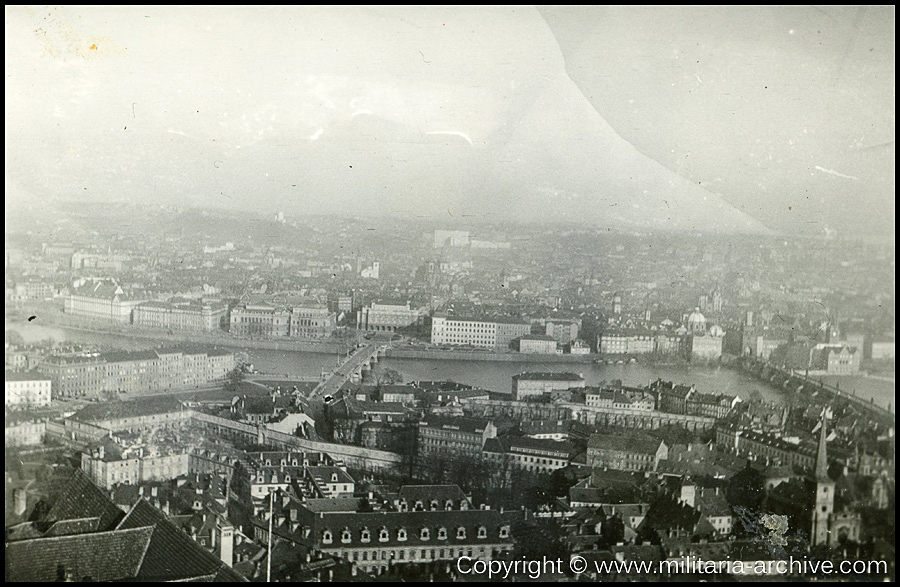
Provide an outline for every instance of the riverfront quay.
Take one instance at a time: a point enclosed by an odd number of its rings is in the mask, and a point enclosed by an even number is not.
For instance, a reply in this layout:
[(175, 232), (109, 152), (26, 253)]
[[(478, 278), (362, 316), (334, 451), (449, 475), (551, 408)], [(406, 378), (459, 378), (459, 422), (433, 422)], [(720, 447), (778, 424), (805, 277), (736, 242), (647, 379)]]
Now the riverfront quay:
[[(386, 368), (400, 372), (404, 380), (449, 380), (503, 393), (510, 392), (512, 375), (526, 371), (569, 371), (581, 373), (588, 385), (597, 385), (604, 381), (621, 380), (624, 385), (643, 386), (657, 379), (695, 385), (702, 391), (727, 393), (745, 398), (756, 396), (773, 403), (784, 403), (784, 391), (752, 374), (736, 368), (703, 364), (651, 364), (643, 363), (605, 364), (599, 355), (524, 354), (394, 347), (388, 350), (386, 357), (380, 359), (370, 380), (375, 381)], [(106, 330), (84, 327), (50, 326), (36, 322), (6, 322), (6, 329), (18, 332), (29, 345), (49, 339), (92, 346), (136, 350), (162, 345), (197, 344), (230, 348), (243, 353), (263, 376), (295, 378), (308, 381), (318, 380), (339, 365), (349, 349), (349, 345), (304, 343), (296, 341), (271, 341), (238, 339), (218, 336), (208, 339), (200, 337), (189, 339), (160, 333), (118, 328)], [(853, 393), (861, 402), (873, 402), (884, 410), (894, 405), (895, 385), (884, 380), (857, 376), (850, 385), (840, 382), (841, 391)]]

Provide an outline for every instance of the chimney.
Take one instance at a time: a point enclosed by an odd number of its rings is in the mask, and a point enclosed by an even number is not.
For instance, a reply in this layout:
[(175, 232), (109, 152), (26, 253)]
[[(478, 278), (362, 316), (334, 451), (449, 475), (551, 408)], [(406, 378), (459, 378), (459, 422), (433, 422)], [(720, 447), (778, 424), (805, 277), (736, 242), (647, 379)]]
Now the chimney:
[(144, 496), (144, 486), (139, 486), (138, 488), (138, 492), (139, 496)]

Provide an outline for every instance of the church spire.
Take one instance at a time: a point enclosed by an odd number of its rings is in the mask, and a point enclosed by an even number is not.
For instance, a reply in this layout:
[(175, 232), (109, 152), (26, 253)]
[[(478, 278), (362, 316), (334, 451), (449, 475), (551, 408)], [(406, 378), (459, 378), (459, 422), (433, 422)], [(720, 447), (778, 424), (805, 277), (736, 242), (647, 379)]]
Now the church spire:
[(822, 414), (818, 447), (815, 474), (817, 480), (829, 480), (828, 476), (827, 447), (827, 424), (828, 410), (826, 407)]

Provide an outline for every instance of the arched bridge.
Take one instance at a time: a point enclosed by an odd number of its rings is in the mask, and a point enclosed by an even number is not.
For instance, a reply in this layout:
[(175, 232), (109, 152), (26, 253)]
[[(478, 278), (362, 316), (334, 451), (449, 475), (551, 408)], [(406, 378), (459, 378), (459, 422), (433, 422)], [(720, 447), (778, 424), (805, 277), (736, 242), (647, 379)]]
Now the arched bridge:
[(344, 361), (313, 390), (310, 397), (323, 397), (334, 394), (348, 381), (358, 382), (362, 377), (364, 371), (372, 369), (377, 362), (379, 356), (383, 356), (390, 345), (367, 344), (352, 350)]

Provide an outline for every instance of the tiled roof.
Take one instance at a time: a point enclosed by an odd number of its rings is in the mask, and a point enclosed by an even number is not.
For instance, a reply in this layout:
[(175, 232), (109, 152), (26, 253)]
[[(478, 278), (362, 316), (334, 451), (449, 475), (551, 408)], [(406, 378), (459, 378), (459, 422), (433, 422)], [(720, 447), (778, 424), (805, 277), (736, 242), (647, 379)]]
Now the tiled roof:
[(457, 508), (459, 502), (469, 500), (458, 485), (404, 485), (399, 490), (397, 495), (398, 499), (405, 499), (410, 506), (418, 501), (422, 501), (426, 506), (433, 500), (437, 500), (439, 504), (439, 508), (443, 508), (447, 500), (452, 500)]
[(107, 581), (134, 579), (138, 573), (154, 532), (152, 527), (137, 528), (50, 538), (41, 538), (16, 542), (6, 545), (6, 581), (50, 582), (68, 579), (74, 580)]
[(143, 500), (139, 500), (119, 525), (120, 530), (138, 527), (153, 526), (152, 537), (136, 579), (149, 581), (186, 579), (198, 577), (221, 575), (222, 580), (244, 581), (244, 578), (227, 568), (223, 562), (211, 553), (203, 549), (186, 534), (166, 519), (164, 514)]
[(21, 372), (5, 371), (5, 381), (9, 382), (22, 381), (50, 381), (50, 377), (37, 372)]
[(511, 452), (515, 452), (516, 448), (526, 451), (550, 451), (558, 453), (563, 453), (567, 456), (571, 455), (574, 451), (573, 446), (567, 442), (548, 439), (537, 439), (526, 437), (511, 437), (507, 439), (508, 448)]
[(469, 432), (482, 433), (490, 420), (460, 417), (445, 417), (430, 415), (422, 422), (420, 422), (420, 426), (424, 425), (430, 428), (449, 428)]
[(45, 537), (66, 536), (86, 533), (97, 532), (99, 528), (100, 518), (95, 516), (86, 518), (69, 520), (61, 520), (54, 523), (44, 534)]
[(611, 435), (595, 434), (590, 437), (588, 444), (588, 449), (611, 450), (621, 451), (629, 453), (651, 454), (655, 454), (660, 447), (661, 441), (655, 438), (632, 435)]
[[(310, 466), (306, 468), (310, 475), (317, 479), (321, 479), (326, 483), (331, 483), (333, 482), (350, 484), (354, 482), (353, 478), (340, 468), (328, 466)], [(332, 481), (332, 476), (337, 474), (337, 481)]]
[(100, 489), (79, 469), (59, 475), (51, 485), (58, 490), (50, 498), (51, 508), (44, 518), (47, 521), (54, 521), (80, 519), (91, 517), (99, 518), (98, 529), (105, 530), (112, 529), (125, 514), (109, 499), (109, 497)]
[(302, 505), (314, 513), (347, 513), (359, 511), (360, 498), (309, 498)]
[(89, 405), (82, 409), (71, 417), (76, 420), (86, 422), (93, 422), (132, 417), (178, 412), (182, 410), (182, 403), (176, 398), (169, 396), (156, 396), (156, 397), (125, 401), (112, 401)]

